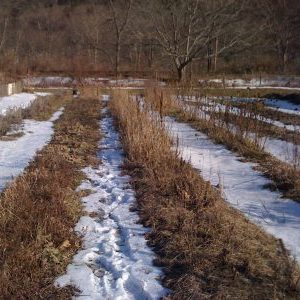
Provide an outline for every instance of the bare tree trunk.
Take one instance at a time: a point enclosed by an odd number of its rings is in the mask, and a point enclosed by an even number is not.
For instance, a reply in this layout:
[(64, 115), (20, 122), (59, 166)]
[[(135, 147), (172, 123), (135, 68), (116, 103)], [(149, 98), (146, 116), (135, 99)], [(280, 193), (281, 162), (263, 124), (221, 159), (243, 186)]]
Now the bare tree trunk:
[(212, 61), (212, 51), (211, 42), (209, 42), (207, 46), (207, 73), (210, 73), (211, 69)]
[(120, 58), (121, 44), (121, 38), (123, 33), (126, 28), (128, 22), (130, 10), (131, 10), (132, 0), (128, 0), (127, 6), (125, 11), (125, 15), (121, 18), (112, 0), (110, 0), (109, 3), (115, 29), (116, 33), (116, 44), (115, 65), (115, 71), (116, 79), (119, 75)]
[(289, 51), (288, 47), (288, 43), (289, 44), (287, 40), (286, 45), (284, 48), (282, 62), (283, 66), (282, 64), (282, 68), (284, 75), (287, 71), (288, 61), (289, 59), (288, 54), (289, 56), (288, 49)]
[(215, 44), (214, 59), (214, 71), (215, 73), (217, 72), (217, 68), (218, 52), (218, 36), (215, 40)]
[(135, 48), (136, 52), (135, 65), (135, 70), (136, 72), (140, 71), (140, 67), (141, 53), (141, 47), (139, 43), (136, 44), (136, 50)]
[(4, 26), (1, 39), (0, 44), (0, 52), (1, 52), (4, 46), (4, 45), (6, 38), (7, 29), (8, 23), (8, 18), (5, 18), (4, 25)]
[(181, 82), (183, 77), (183, 72), (182, 68), (178, 67), (180, 68), (177, 68), (177, 71), (178, 81)]
[(120, 49), (121, 51), (120, 42), (120, 36), (121, 35), (117, 34), (116, 46), (116, 50), (115, 65), (115, 75), (117, 79), (119, 75), (120, 56)]

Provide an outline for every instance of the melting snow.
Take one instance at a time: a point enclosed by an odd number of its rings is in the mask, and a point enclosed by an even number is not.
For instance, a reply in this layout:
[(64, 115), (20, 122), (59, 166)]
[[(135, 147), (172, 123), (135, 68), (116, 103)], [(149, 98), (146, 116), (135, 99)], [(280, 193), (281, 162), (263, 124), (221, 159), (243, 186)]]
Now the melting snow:
[[(267, 123), (272, 125), (292, 131), (300, 131), (300, 126), (296, 125), (291, 125), (283, 123), (283, 122), (271, 119), (258, 114), (254, 114), (250, 112), (247, 112), (243, 109), (233, 106), (228, 106), (215, 102), (214, 99), (218, 99), (216, 97), (206, 98), (200, 98), (196, 99), (195, 97), (183, 97), (181, 96), (177, 99), (192, 102), (200, 104), (201, 109), (208, 112), (212, 111), (219, 112), (227, 112), (236, 115), (241, 115), (244, 117), (255, 119), (259, 121)], [(282, 101), (286, 105), (282, 107), (297, 107), (300, 109), (300, 105), (291, 104), (290, 102), (287, 106), (286, 101)], [(300, 111), (292, 111), (288, 109), (280, 109), (281, 111), (285, 110), (284, 112), (288, 111), (288, 113), (293, 114), (300, 114)], [(238, 102), (252, 102), (256, 100), (249, 98), (243, 98)], [(270, 105), (267, 99), (264, 103), (268, 106)], [(231, 100), (237, 101), (233, 97)], [(275, 102), (270, 102), (275, 106)], [(273, 109), (275, 107), (270, 107)], [(282, 100), (275, 100), (280, 101)]]
[[(135, 204), (135, 196), (129, 185), (129, 177), (121, 175), (121, 166), (123, 162), (123, 155), (118, 134), (114, 128), (112, 119), (104, 109), (101, 124), (101, 132), (105, 135), (101, 143), (101, 150), (99, 154), (102, 164), (96, 169), (89, 168), (83, 169), (88, 179), (79, 186), (81, 190), (89, 189), (93, 193), (82, 199), (86, 212), (96, 214), (96, 217), (87, 215), (81, 218), (75, 229), (83, 238), (83, 249), (76, 254), (67, 270), (67, 274), (57, 279), (56, 285), (61, 287), (69, 285), (74, 286), (80, 290), (79, 299), (158, 299), (167, 294), (167, 290), (163, 288), (159, 282), (162, 273), (160, 269), (153, 266), (154, 253), (147, 245), (144, 235), (148, 230), (138, 223), (139, 219), (138, 215), (130, 209)], [(107, 95), (104, 100), (108, 100)]]
[(260, 78), (242, 79), (241, 78), (229, 79), (224, 78), (222, 79), (215, 79), (199, 80), (199, 83), (203, 84), (204, 83), (212, 83), (220, 85), (226, 84), (224, 85), (231, 88), (240, 88), (238, 89), (245, 88), (243, 89), (252, 88), (268, 88), (275, 89), (273, 88), (282, 89), (291, 89), (300, 90), (299, 85), (300, 87), (300, 77), (275, 76), (268, 78)]
[(52, 116), (52, 118), (47, 121), (24, 120), (22, 132), (25, 134), (16, 140), (8, 141), (0, 141), (0, 191), (2, 191), (8, 183), (12, 181), (14, 177), (15, 177), (22, 173), (24, 169), (34, 157), (37, 151), (41, 150), (50, 140), (53, 133), (53, 122), (59, 118), (63, 112), (62, 108)]
[(179, 147), (182, 153), (183, 158), (191, 163), (194, 167), (200, 171), (204, 179), (210, 181), (212, 185), (220, 185), (225, 199), (233, 206), (242, 212), (253, 222), (261, 226), (269, 233), (278, 238), (282, 239), (285, 245), (298, 260), (300, 259), (300, 203), (287, 199), (282, 199), (280, 192), (272, 192), (264, 187), (271, 182), (260, 174), (261, 173), (252, 169), (256, 164), (241, 162), (239, 157), (228, 150), (222, 145), (215, 144), (205, 135), (195, 130), (186, 124), (176, 122), (166, 117), (166, 122), (171, 134), (179, 139)]
[[(296, 167), (300, 167), (300, 145), (295, 144), (287, 141), (270, 137), (260, 137), (259, 140), (261, 141), (260, 143), (263, 147), (264, 150), (280, 160)], [(200, 106), (199, 108), (186, 104), (185, 107), (186, 110), (197, 114), (200, 118), (208, 120), (210, 119), (209, 110), (210, 112), (210, 107), (204, 107)], [(235, 133), (238, 132), (238, 128), (233, 124), (228, 124), (228, 129)], [(212, 103), (212, 105), (216, 105), (216, 111), (225, 111), (225, 106), (223, 105)], [(279, 126), (281, 122), (277, 122), (270, 119), (262, 119), (265, 122), (269, 122), (275, 126)], [(252, 132), (247, 132), (247, 138), (254, 140), (256, 140), (256, 134)], [(216, 120), (218, 126), (223, 126), (222, 120)], [(237, 114), (238, 108), (234, 108), (230, 111)], [(294, 131), (299, 131), (299, 126), (294, 126)], [(293, 126), (285, 126), (290, 130), (291, 130)]]
[(29, 107), (34, 100), (39, 96), (47, 96), (51, 94), (47, 93), (33, 93), (35, 94), (27, 93), (18, 93), (20, 94), (16, 94), (9, 96), (0, 98), (0, 113), (1, 115), (5, 115), (9, 110), (21, 108), (23, 109)]

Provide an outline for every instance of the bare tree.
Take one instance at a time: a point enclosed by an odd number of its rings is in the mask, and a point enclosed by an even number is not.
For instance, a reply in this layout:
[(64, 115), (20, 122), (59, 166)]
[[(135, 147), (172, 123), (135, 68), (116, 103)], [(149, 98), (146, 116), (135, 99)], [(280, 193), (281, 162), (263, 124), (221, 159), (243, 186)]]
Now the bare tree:
[(265, 28), (269, 35), (277, 53), (279, 59), (280, 65), (280, 71), (284, 73), (286, 72), (288, 66), (291, 47), (293, 43), (297, 41), (300, 37), (300, 2), (297, 0), (261, 0), (257, 2), (260, 14), (265, 22)]
[(1, 53), (4, 47), (5, 42), (6, 40), (8, 25), (9, 17), (7, 16), (3, 16), (2, 20), (0, 20), (0, 53)]
[(100, 61), (108, 61), (113, 70), (115, 68), (114, 57), (111, 52), (111, 47), (110, 43), (111, 39), (111, 30), (109, 25), (109, 21), (108, 10), (106, 6), (100, 5), (94, 5), (88, 8), (79, 6), (73, 13), (71, 21), (72, 25), (72, 34), (76, 43), (80, 45), (83, 50), (87, 50), (89, 55), (92, 59), (94, 67), (98, 65)]
[[(152, 22), (154, 27), (155, 38), (162, 48), (165, 54), (171, 58), (176, 68), (179, 80), (183, 78), (186, 67), (194, 60), (206, 56), (209, 60), (209, 69), (211, 64), (211, 58), (214, 57), (216, 63), (218, 55), (242, 42), (247, 35), (240, 27), (236, 27), (232, 32), (232, 25), (240, 21), (241, 15), (247, 3), (247, 0), (210, 0), (187, 0), (157, 2), (153, 2), (150, 9)], [(212, 42), (215, 41), (214, 53), (212, 50)]]
[(115, 74), (117, 78), (119, 74), (120, 59), (120, 56), (122, 37), (128, 23), (129, 15), (131, 10), (132, 4), (132, 0), (117, 1), (109, 0), (109, 6), (112, 20), (115, 31), (115, 38), (116, 36), (115, 45)]

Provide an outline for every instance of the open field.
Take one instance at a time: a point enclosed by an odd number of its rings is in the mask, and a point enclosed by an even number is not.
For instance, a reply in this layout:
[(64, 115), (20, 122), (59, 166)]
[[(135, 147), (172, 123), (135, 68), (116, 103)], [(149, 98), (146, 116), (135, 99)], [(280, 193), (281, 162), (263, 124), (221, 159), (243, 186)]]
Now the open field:
[(300, 300), (300, 0), (46, 0), (0, 0), (0, 300), (264, 300)]
[(298, 234), (300, 227), (299, 182), (300, 174), (297, 152), (291, 161), (273, 153), (272, 145), (290, 143), (298, 146), (298, 115), (292, 115), (293, 129), (287, 125), (289, 113), (274, 111), (260, 103), (237, 102), (221, 98), (204, 98), (196, 91), (174, 88), (148, 81), (142, 89), (132, 86), (88, 85), (80, 89), (80, 96), (72, 97), (70, 89), (49, 89), (39, 91), (42, 96), (20, 108), (20, 121), (12, 123), (0, 142), (0, 151), (3, 162), (9, 161), (5, 168), (0, 166), (1, 201), (0, 238), (3, 249), (0, 259), (3, 263), (0, 271), (1, 293), (5, 298), (42, 298), (69, 299), (73, 296), (91, 299), (102, 298), (159, 299), (165, 296), (171, 299), (204, 299), (217, 298), (244, 299), (299, 299), (300, 279), (299, 267), (300, 249)]

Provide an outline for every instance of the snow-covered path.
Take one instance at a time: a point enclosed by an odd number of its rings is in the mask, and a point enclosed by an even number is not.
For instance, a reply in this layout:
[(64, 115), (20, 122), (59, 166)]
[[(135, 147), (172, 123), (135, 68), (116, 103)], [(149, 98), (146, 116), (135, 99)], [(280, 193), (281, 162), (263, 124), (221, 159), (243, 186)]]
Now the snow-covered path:
[(0, 191), (2, 191), (8, 183), (12, 181), (14, 177), (18, 176), (35, 156), (36, 152), (42, 149), (50, 140), (53, 133), (53, 122), (59, 118), (63, 112), (61, 108), (58, 112), (54, 113), (52, 117), (47, 121), (24, 120), (22, 131), (23, 135), (15, 140), (7, 141), (0, 141)]
[(21, 108), (23, 109), (29, 107), (32, 103), (39, 96), (41, 97), (51, 95), (48, 93), (18, 93), (20, 94), (16, 94), (9, 96), (0, 98), (0, 115), (6, 115), (9, 110)]
[[(87, 168), (84, 171), (88, 179), (80, 185), (80, 190), (89, 190), (93, 193), (82, 199), (87, 215), (81, 218), (75, 229), (83, 237), (83, 249), (77, 253), (67, 270), (67, 274), (57, 279), (56, 285), (61, 287), (69, 285), (74, 286), (80, 290), (79, 299), (112, 299), (116, 300), (143, 299), (158, 299), (167, 294), (167, 290), (163, 288), (159, 282), (162, 273), (160, 269), (153, 266), (154, 253), (147, 245), (144, 235), (148, 231), (138, 221), (138, 214), (130, 209), (135, 203), (134, 191), (129, 187), (129, 178), (121, 174), (121, 166), (123, 162), (123, 155), (118, 133), (114, 129), (113, 121), (104, 108), (101, 123), (101, 131), (104, 136), (101, 142), (99, 156), (103, 164), (95, 169)], [(103, 100), (109, 100), (105, 96)]]
[(224, 146), (215, 144), (205, 135), (195, 130), (188, 125), (183, 123), (176, 122), (170, 118), (166, 118), (166, 125), (171, 134), (176, 138), (178, 137), (179, 147), (182, 153), (183, 158), (191, 163), (194, 167), (200, 171), (204, 179), (210, 181), (212, 185), (220, 185), (225, 199), (233, 206), (242, 212), (253, 222), (263, 227), (268, 233), (273, 234), (276, 238), (280, 238), (295, 257), (300, 261), (300, 204), (291, 200), (285, 199), (281, 199), (281, 194), (277, 192), (272, 192), (264, 187), (271, 182), (259, 172), (253, 169), (254, 164), (240, 161), (239, 157), (228, 150)]

